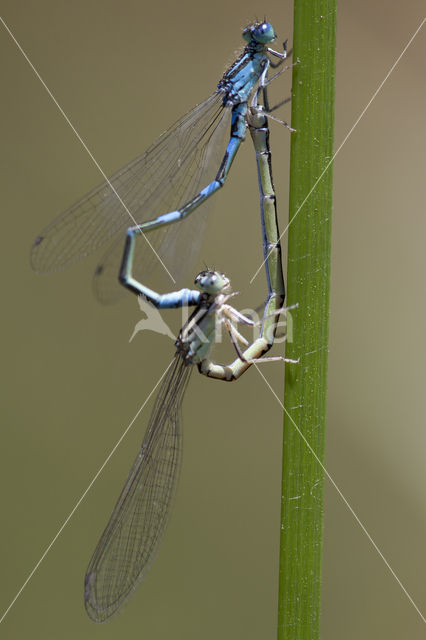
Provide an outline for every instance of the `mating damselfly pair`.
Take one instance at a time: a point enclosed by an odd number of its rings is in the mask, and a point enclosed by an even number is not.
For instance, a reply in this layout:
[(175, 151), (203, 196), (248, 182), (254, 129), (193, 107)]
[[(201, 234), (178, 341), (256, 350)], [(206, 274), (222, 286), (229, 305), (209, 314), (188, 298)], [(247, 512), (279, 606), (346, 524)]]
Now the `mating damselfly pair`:
[[(281, 53), (267, 46), (277, 37), (271, 24), (262, 22), (248, 26), (242, 33), (247, 43), (242, 54), (223, 76), (214, 94), (193, 109), (161, 136), (149, 149), (88, 194), (47, 227), (34, 242), (31, 263), (36, 271), (45, 272), (65, 268), (110, 241), (111, 245), (95, 272), (95, 290), (101, 300), (111, 302), (118, 293), (111, 285), (111, 276), (127, 288), (162, 309), (194, 305), (194, 311), (178, 336), (175, 357), (165, 373), (142, 445), (117, 503), (89, 564), (85, 581), (85, 603), (88, 614), (94, 621), (103, 622), (117, 611), (144, 577), (154, 557), (165, 529), (180, 465), (182, 440), (180, 412), (183, 397), (193, 365), (204, 375), (228, 381), (237, 379), (252, 363), (283, 360), (283, 356), (263, 357), (272, 346), (285, 295), (275, 197), (272, 179), (269, 142), (267, 86), (275, 76), (268, 77), (269, 67), (278, 67), (287, 57), (286, 46)], [(237, 329), (236, 324), (254, 325), (252, 320), (227, 303), (233, 296), (228, 278), (217, 271), (204, 270), (195, 279), (197, 290), (184, 289), (161, 295), (141, 283), (157, 264), (175, 277), (192, 262), (203, 219), (200, 212), (209, 197), (223, 185), (248, 127), (251, 133), (256, 154), (260, 193), (262, 237), (268, 291), (259, 337), (250, 345)], [(236, 351), (236, 360), (228, 365), (215, 364), (210, 357), (218, 323), (224, 326)], [(137, 236), (142, 236), (147, 244), (136, 249)], [(264, 105), (257, 104), (262, 93)]]

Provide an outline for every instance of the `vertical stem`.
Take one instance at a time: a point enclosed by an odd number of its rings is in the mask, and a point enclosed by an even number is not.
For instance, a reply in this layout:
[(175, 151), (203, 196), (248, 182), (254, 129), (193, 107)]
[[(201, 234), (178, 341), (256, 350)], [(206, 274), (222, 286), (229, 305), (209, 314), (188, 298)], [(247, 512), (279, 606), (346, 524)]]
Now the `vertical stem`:
[(323, 511), (323, 472), (327, 387), (332, 187), (332, 167), (334, 112), (336, 0), (294, 0), (294, 59), (301, 60), (293, 71), (292, 125), (298, 131), (292, 134), (290, 188), (290, 221), (288, 245), (288, 306), (298, 303), (298, 308), (292, 311), (293, 341), (287, 344), (287, 357), (300, 360), (299, 365), (286, 364), (280, 557), (278, 640), (317, 640), (320, 635), (321, 574)]

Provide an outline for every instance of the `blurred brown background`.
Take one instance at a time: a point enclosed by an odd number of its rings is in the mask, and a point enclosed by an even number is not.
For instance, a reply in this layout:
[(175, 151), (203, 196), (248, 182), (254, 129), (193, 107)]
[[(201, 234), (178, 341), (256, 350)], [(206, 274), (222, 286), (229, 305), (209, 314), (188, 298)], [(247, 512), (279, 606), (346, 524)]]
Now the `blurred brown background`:
[[(2, 283), (1, 478), (1, 611), (6, 608), (169, 362), (174, 349), (166, 336), (140, 333), (129, 346), (128, 339), (141, 315), (136, 300), (129, 296), (113, 308), (100, 307), (90, 292), (95, 257), (60, 274), (43, 277), (33, 274), (28, 263), (31, 241), (52, 218), (101, 180), (96, 169), (4, 28), (0, 26), (1, 70)], [(425, 356), (425, 83), (426, 31), (424, 27), (336, 158), (332, 271), (329, 413), (326, 466), (418, 606), (425, 608), (425, 423), (424, 416)], [(4, 621), (5, 638), (98, 638), (135, 637), (159, 639), (275, 638), (279, 520), (281, 409), (254, 370), (236, 384), (224, 385), (193, 375), (184, 406), (185, 450), (179, 493), (168, 532), (151, 572), (121, 616), (105, 627), (88, 620), (82, 602), (84, 570), (139, 446), (150, 411), (147, 407)], [(253, 19), (266, 15), (282, 39), (292, 37), (292, 3), (177, 3), (32, 1), (21, 3), (2, 0), (0, 13), (107, 174), (146, 148), (177, 117), (210, 94), (241, 43), (240, 30)], [(326, 482), (323, 638), (423, 638), (422, 621), (334, 489)], [(341, 1), (338, 16), (336, 149), (422, 20), (423, 2), (383, 3)], [(256, 306), (263, 298), (264, 280), (247, 285), (261, 258), (254, 159), (249, 141), (239, 154), (225, 189), (216, 196), (210, 232), (193, 275), (207, 262), (226, 271), (242, 295), (237, 306)], [(272, 146), (282, 229), (287, 221), (289, 133), (273, 123)], [(272, 365), (263, 371), (278, 394), (282, 391), (282, 367)], [(283, 78), (278, 92), (288, 96), (291, 76)], [(176, 329), (180, 314), (170, 311)]]

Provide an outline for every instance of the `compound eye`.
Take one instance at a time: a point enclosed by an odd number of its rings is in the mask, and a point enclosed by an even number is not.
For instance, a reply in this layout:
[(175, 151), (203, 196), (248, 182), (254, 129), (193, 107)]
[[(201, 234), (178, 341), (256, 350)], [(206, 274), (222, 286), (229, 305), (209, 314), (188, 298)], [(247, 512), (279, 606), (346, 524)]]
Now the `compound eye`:
[(242, 35), (243, 39), (247, 41), (248, 43), (252, 38), (252, 28), (250, 25), (243, 30)]
[(258, 25), (253, 31), (252, 36), (258, 43), (266, 44), (274, 40), (276, 36), (273, 26), (269, 22), (265, 22)]

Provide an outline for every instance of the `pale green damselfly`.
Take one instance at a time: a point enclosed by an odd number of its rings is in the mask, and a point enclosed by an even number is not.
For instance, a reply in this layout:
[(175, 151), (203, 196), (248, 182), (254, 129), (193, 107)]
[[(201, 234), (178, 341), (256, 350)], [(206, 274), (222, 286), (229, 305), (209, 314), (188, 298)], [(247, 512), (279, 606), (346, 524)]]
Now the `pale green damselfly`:
[[(142, 295), (159, 309), (195, 306), (194, 311), (182, 329), (176, 342), (176, 353), (164, 376), (142, 445), (109, 521), (100, 539), (88, 566), (85, 582), (85, 604), (88, 614), (94, 621), (102, 622), (117, 612), (144, 577), (153, 560), (163, 536), (176, 486), (182, 451), (181, 405), (193, 365), (204, 375), (228, 381), (236, 380), (254, 363), (285, 360), (282, 356), (263, 357), (273, 344), (278, 321), (285, 295), (275, 197), (271, 169), (267, 118), (254, 99), (248, 114), (248, 121), (256, 152), (259, 179), (263, 244), (268, 290), (259, 336), (250, 346), (236, 327), (237, 323), (254, 326), (253, 319), (243, 315), (227, 303), (233, 295), (228, 278), (219, 272), (206, 270), (199, 274), (195, 281), (198, 290), (185, 289), (161, 295), (150, 289), (134, 278), (132, 274), (136, 239), (141, 232), (138, 226), (128, 231), (120, 276), (122, 284), (137, 295)], [(229, 365), (214, 364), (210, 356), (218, 326), (224, 326), (237, 353), (236, 359)]]

